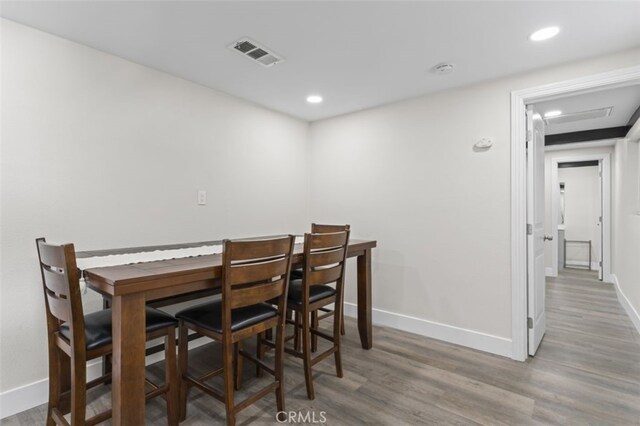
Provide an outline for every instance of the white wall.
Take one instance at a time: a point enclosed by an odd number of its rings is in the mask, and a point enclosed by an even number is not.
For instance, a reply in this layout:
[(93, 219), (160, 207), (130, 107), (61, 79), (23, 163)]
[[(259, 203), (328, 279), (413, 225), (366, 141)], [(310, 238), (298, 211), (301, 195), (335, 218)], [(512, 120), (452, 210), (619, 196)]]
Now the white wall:
[[(510, 353), (511, 323), (510, 236), (510, 91), (635, 65), (640, 62), (640, 49), (621, 53), (417, 98), (314, 123), (311, 127), (311, 218), (316, 221), (350, 222), (359, 235), (376, 238), (379, 244), (374, 253), (373, 294), (374, 316), (391, 324), (403, 324), (412, 330), (506, 355)], [(479, 138), (494, 137), (495, 145), (488, 152), (474, 152), (472, 146)], [(355, 301), (354, 286), (347, 286), (347, 302)]]
[(621, 140), (615, 146), (614, 164), (613, 223), (615, 238), (613, 242), (613, 260), (612, 271), (614, 275), (620, 301), (627, 311), (640, 333), (640, 213), (638, 209), (638, 202), (640, 179), (640, 156), (638, 143)]
[[(564, 197), (565, 201), (565, 240), (592, 241), (591, 263), (598, 261), (600, 253), (600, 227), (598, 223), (601, 210), (601, 199), (599, 189), (600, 182), (597, 165), (588, 167), (564, 168), (558, 168), (558, 175), (559, 183), (565, 183)], [(576, 244), (572, 243), (567, 245), (567, 264), (589, 266), (589, 250), (587, 244)]]
[[(0, 325), (0, 393), (42, 379), (47, 375), (44, 305), (34, 240), (41, 235), (58, 242), (75, 242), (77, 250), (210, 240), (233, 237), (303, 231), (308, 228), (307, 123), (276, 113), (189, 82), (2, 19), (1, 28), (2, 50), (1, 242)], [(197, 189), (208, 190), (208, 206), (196, 206)]]

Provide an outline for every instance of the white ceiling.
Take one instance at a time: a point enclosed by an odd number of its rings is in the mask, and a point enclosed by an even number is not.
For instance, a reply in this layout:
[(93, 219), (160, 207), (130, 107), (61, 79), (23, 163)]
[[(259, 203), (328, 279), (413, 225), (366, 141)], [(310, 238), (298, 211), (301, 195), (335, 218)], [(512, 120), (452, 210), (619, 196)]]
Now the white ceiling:
[(609, 117), (604, 117), (577, 121), (568, 123), (548, 125), (545, 130), (547, 135), (613, 127), (626, 126), (634, 113), (640, 106), (640, 85), (630, 86), (582, 94), (534, 104), (536, 111), (543, 115), (548, 111), (559, 110), (564, 114), (568, 114), (594, 110), (614, 106)]
[[(640, 2), (530, 2), (526, 1), (498, 2), (473, 1), (469, 2), (334, 2), (290, 1), (176, 2), (2, 1), (1, 16), (225, 92), (282, 112), (311, 121), (346, 113), (453, 87), (633, 47), (640, 45)], [(242, 36), (251, 37), (286, 58), (285, 62), (265, 69), (225, 47)], [(555, 39), (535, 44), (526, 39), (532, 31), (548, 25), (559, 25), (563, 31)], [(430, 68), (443, 61), (455, 62), (456, 73), (445, 76), (431, 74)], [(305, 97), (312, 93), (323, 94), (324, 102), (319, 105), (306, 104)]]

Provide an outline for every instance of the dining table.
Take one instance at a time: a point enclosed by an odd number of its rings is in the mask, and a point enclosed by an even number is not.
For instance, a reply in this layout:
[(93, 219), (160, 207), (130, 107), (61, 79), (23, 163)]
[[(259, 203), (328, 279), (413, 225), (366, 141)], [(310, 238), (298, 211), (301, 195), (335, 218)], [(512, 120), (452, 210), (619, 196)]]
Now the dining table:
[[(98, 267), (90, 267), (83, 270), (83, 277), (87, 286), (101, 294), (108, 301), (112, 311), (112, 400), (113, 414), (112, 421), (114, 425), (143, 425), (145, 416), (145, 307), (150, 302), (171, 300), (182, 301), (187, 297), (220, 288), (222, 272), (222, 253)], [(349, 243), (347, 257), (357, 259), (357, 323), (362, 349), (372, 349), (372, 325), (371, 288), (372, 250), (378, 243), (374, 240), (351, 239)], [(208, 244), (221, 244), (221, 241), (212, 241), (188, 244), (77, 252), (78, 259), (98, 256), (200, 246)], [(302, 267), (304, 259), (303, 244), (295, 244), (291, 268)]]

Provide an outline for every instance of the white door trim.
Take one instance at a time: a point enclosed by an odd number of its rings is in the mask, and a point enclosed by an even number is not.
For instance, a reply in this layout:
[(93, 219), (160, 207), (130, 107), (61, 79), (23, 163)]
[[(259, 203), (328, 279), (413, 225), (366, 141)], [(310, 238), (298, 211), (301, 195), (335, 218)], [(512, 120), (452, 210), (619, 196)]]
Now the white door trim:
[(526, 104), (548, 100), (570, 94), (576, 94), (630, 85), (640, 81), (640, 65), (608, 72), (511, 92), (511, 228), (512, 318), (512, 340), (513, 346), (512, 359), (523, 361), (527, 358), (527, 260), (526, 214), (527, 189), (526, 184), (526, 120), (525, 116)]
[(603, 213), (602, 230), (603, 234), (602, 249), (603, 271), (603, 281), (611, 283), (613, 280), (611, 276), (611, 206), (611, 157), (610, 153), (596, 153), (594, 154), (578, 154), (561, 157), (552, 158), (551, 161), (551, 232), (554, 237), (552, 247), (552, 257), (553, 261), (552, 270), (552, 276), (558, 276), (558, 217), (556, 213), (559, 209), (559, 192), (552, 189), (558, 187), (559, 183), (558, 172), (558, 164), (566, 162), (589, 161), (601, 161), (602, 165), (602, 185), (603, 189), (602, 193)]

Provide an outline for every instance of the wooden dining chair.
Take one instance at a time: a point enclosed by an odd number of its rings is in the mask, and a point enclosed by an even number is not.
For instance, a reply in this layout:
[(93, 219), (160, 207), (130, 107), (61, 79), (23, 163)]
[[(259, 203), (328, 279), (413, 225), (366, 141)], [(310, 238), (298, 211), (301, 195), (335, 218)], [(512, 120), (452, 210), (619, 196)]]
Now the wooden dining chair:
[[(288, 296), (288, 308), (294, 311), (295, 319), (290, 322), (294, 324), (294, 348), (285, 348), (286, 352), (303, 360), (307, 395), (310, 400), (315, 397), (311, 367), (334, 353), (337, 377), (343, 377), (341, 361), (340, 342), (340, 320), (343, 309), (343, 294), (346, 257), (350, 231), (348, 229), (340, 232), (305, 234), (303, 275), (301, 279), (291, 280)], [(331, 348), (312, 358), (312, 336), (324, 338), (332, 343)], [(317, 319), (333, 317), (333, 333), (329, 335), (320, 330), (310, 317), (315, 314)], [(274, 342), (262, 337), (257, 339), (258, 353), (263, 355), (264, 351), (262, 346), (275, 347)], [(325, 311), (320, 316), (318, 311), (334, 303), (334, 309)], [(328, 284), (336, 283), (335, 289)], [(298, 346), (301, 339), (302, 351)]]
[[(345, 231), (350, 230), (350, 225), (339, 225), (325, 224), (321, 224), (311, 223), (311, 234), (322, 233), (328, 233)], [(302, 279), (302, 268), (292, 269), (291, 275), (291, 279)]]
[[(111, 379), (110, 373), (86, 383), (86, 361), (112, 353), (112, 318), (110, 309), (100, 311), (84, 315), (79, 281), (80, 272), (76, 264), (74, 244), (55, 245), (47, 243), (44, 238), (38, 238), (36, 242), (45, 298), (48, 339), (49, 369), (49, 395), (46, 424), (50, 426), (55, 425), (94, 425), (112, 417), (112, 410), (107, 410), (86, 420), (86, 390)], [(162, 395), (167, 402), (167, 416), (169, 425), (176, 425), (178, 421), (178, 383), (176, 373), (176, 351), (175, 328), (178, 322), (170, 315), (152, 308), (146, 308), (146, 326), (147, 340), (165, 337), (165, 384), (159, 386), (147, 380), (147, 384), (153, 389), (146, 394), (146, 400)], [(70, 412), (70, 422), (63, 417)]]
[[(223, 241), (222, 282), (221, 299), (182, 310), (176, 316), (179, 320), (179, 373), (181, 377), (180, 405), (181, 419), (186, 419), (187, 394), (189, 386), (195, 386), (225, 404), (227, 425), (235, 425), (237, 413), (275, 390), (277, 413), (284, 412), (284, 391), (283, 368), (285, 319), (290, 270), (295, 237), (287, 237), (259, 240)], [(188, 329), (222, 343), (222, 367), (204, 374), (192, 375), (188, 370), (188, 348), (187, 343)], [(234, 388), (239, 389), (242, 366), (243, 357), (255, 363), (257, 367), (274, 375), (274, 382), (240, 402), (235, 403)], [(271, 367), (259, 359), (241, 349), (242, 340), (276, 327), (275, 356), (275, 367)], [(206, 383), (210, 378), (223, 374), (223, 393)], [(276, 306), (264, 302), (276, 298)]]
[[(350, 224), (342, 225), (322, 224), (312, 223), (311, 228), (311, 234), (324, 233), (328, 233), (346, 231), (350, 231)], [(302, 268), (292, 270), (291, 276), (291, 280), (298, 279), (302, 279)], [(318, 328), (318, 312), (316, 311), (312, 316), (311, 320), (313, 328)], [(340, 319), (340, 325), (341, 335), (345, 335), (344, 312), (343, 310)], [(312, 338), (312, 352), (315, 352), (317, 348), (317, 337), (315, 334)], [(321, 311), (328, 312), (328, 308), (322, 308)]]

